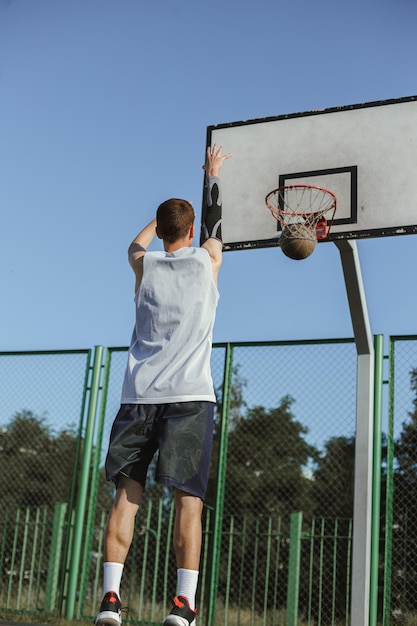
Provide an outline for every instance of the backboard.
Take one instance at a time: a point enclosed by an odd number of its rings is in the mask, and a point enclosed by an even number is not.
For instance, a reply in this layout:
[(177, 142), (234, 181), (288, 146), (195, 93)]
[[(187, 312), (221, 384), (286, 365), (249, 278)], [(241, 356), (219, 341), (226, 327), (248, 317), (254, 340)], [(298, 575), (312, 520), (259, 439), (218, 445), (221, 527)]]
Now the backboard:
[(223, 218), (222, 227), (225, 250), (235, 250), (279, 245), (280, 226), (272, 216), (265, 203), (265, 197), (269, 191), (284, 185), (308, 184), (326, 188), (337, 195), (337, 209), (330, 234), (324, 241), (343, 239), (355, 239), (417, 233), (417, 96), (381, 101), (245, 121), (214, 125), (207, 128), (207, 147), (215, 144), (224, 146), (224, 152), (233, 152), (233, 157), (222, 167), (221, 176), (223, 200)]

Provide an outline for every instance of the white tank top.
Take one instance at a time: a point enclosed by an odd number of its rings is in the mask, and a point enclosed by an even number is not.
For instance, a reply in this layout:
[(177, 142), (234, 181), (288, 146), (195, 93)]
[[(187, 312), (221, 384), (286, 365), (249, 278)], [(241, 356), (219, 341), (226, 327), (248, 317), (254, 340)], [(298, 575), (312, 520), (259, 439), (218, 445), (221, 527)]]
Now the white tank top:
[(215, 402), (215, 397), (210, 367), (212, 333), (219, 294), (213, 279), (211, 260), (205, 248), (185, 247), (172, 253), (162, 252), (147, 252), (144, 256), (142, 281), (135, 295), (136, 321), (130, 345), (122, 392), (122, 404), (156, 404), (202, 400)]

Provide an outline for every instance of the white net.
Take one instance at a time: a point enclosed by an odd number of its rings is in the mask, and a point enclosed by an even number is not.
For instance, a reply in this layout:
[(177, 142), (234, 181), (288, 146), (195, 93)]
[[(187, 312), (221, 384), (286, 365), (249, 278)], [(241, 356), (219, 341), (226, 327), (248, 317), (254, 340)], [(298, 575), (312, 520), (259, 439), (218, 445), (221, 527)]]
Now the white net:
[(330, 191), (323, 188), (309, 185), (293, 185), (279, 188), (274, 190), (267, 195), (265, 201), (272, 214), (284, 227), (290, 225), (295, 225), (299, 224), (310, 229), (315, 230), (320, 221), (325, 220), (327, 223), (326, 234), (328, 234), (336, 209), (336, 196)]

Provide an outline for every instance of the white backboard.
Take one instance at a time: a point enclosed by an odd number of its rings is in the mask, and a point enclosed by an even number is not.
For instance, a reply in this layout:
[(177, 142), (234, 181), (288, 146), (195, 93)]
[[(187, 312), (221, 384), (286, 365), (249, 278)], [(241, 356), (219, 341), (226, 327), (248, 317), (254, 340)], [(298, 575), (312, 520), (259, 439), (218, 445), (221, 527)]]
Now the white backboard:
[(210, 126), (207, 130), (207, 146), (222, 145), (225, 152), (233, 152), (233, 157), (226, 162), (221, 171), (223, 202), (223, 237), (225, 250), (245, 249), (278, 245), (280, 234), (278, 225), (265, 204), (265, 197), (269, 191), (286, 184), (309, 184), (327, 188), (337, 195), (337, 209), (330, 235), (325, 241), (417, 233), (417, 96), (403, 98)]

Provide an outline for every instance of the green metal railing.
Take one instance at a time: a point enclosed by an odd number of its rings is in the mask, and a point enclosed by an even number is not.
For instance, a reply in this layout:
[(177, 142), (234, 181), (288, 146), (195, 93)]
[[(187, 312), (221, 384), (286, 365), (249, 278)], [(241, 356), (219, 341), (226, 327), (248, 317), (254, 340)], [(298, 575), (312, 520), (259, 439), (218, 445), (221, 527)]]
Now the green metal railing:
[(382, 335), (378, 335), (374, 338), (375, 360), (374, 394), (373, 455), (373, 476), (372, 499), (372, 532), (371, 543), (370, 594), (370, 608), (369, 619), (370, 625), (377, 625), (378, 616), (379, 563), (380, 559), (380, 530), (381, 496), (381, 475), (382, 453), (382, 396), (383, 374), (383, 346), (384, 339)]
[[(387, 438), (386, 480), (386, 499), (385, 522), (385, 533), (384, 560), (386, 571), (391, 574), (392, 570), (393, 540), (394, 500), (393, 502), (394, 482), (394, 400), (395, 389), (394, 385), (395, 379), (395, 341), (390, 341), (389, 366), (389, 390), (388, 413)], [(383, 583), (383, 626), (389, 626), (391, 618), (391, 610), (392, 584), (391, 575), (385, 575)]]
[(88, 492), (88, 486), (91, 478), (90, 473), (91, 460), (93, 451), (93, 437), (95, 426), (98, 407), (98, 398), (100, 387), (100, 382), (103, 354), (104, 349), (101, 345), (95, 348), (91, 377), (91, 381), (87, 415), (86, 426), (84, 436), (84, 444), (77, 503), (75, 511), (75, 520), (72, 545), (70, 550), (71, 554), (69, 574), (68, 579), (69, 580), (65, 611), (66, 619), (71, 620), (74, 615), (77, 596), (83, 539), (85, 529), (84, 522), (86, 513)]
[[(241, 494), (239, 481), (259, 470), (263, 486), (270, 477), (255, 465), (263, 459), (255, 450), (260, 440), (286, 438), (281, 429), (290, 410), (289, 425), (302, 424), (298, 437), (323, 454), (330, 453), (332, 444), (340, 439), (345, 448), (354, 435), (355, 354), (352, 340), (217, 344), (213, 351), (213, 373), (219, 398), (216, 456), (213, 460), (216, 483), (204, 509), (204, 537), (199, 588), (199, 622), (208, 626), (248, 623), (254, 626), (349, 624), (351, 581), (352, 519), (348, 516), (323, 517), (316, 491), (310, 489), (317, 483), (313, 460), (306, 464), (300, 479), (308, 496), (293, 509), (290, 496), (270, 494), (275, 514), (248, 510), (256, 499), (254, 484), (244, 514), (239, 509)], [(117, 407), (127, 348), (96, 348), (92, 351), (0, 353), (0, 380), (4, 380), (3, 403), (9, 391), (10, 377), (18, 378), (15, 372), (27, 367), (34, 380), (28, 396), (16, 410), (28, 405), (46, 380), (37, 412), (55, 416), (63, 405), (71, 404), (71, 421), (77, 424), (71, 483), (66, 489), (68, 500), (48, 505), (5, 506), (0, 514), (0, 558), (3, 566), (0, 607), (8, 611), (37, 613), (41, 610), (71, 618), (93, 618), (101, 598), (103, 537), (106, 512), (99, 507), (103, 463), (109, 427)], [(413, 487), (407, 502), (397, 452), (404, 422), (412, 422), (416, 406), (408, 375), (417, 365), (417, 337), (391, 337), (388, 356), (384, 356), (383, 336), (377, 335), (374, 342), (375, 354), (372, 537), (369, 626), (388, 625), (417, 614), (411, 595), (417, 563), (417, 515)], [(127, 623), (159, 624), (170, 602), (176, 582), (172, 543), (174, 508), (165, 497), (145, 501), (137, 518), (137, 528), (127, 564), (123, 586), (125, 603), (132, 607)], [(74, 362), (74, 390), (62, 401), (62, 385), (50, 386), (59, 370), (69, 377), (67, 362)], [(37, 459), (25, 443), (21, 456), (1, 456), (3, 474), (15, 457), (22, 466)], [(263, 414), (271, 420), (267, 431), (257, 431), (256, 424)], [(236, 470), (241, 453), (248, 454), (248, 465), (242, 465), (241, 478)], [(280, 491), (284, 470), (280, 469), (271, 489)], [(285, 452), (278, 450), (270, 465), (271, 474)], [(296, 400), (293, 405), (280, 402), (288, 394)], [(59, 429), (55, 424), (48, 441), (54, 442)], [(384, 380), (384, 358), (388, 363), (388, 380)], [(247, 434), (251, 418), (255, 421), (253, 434)], [(289, 493), (299, 483), (285, 482)], [(6, 420), (0, 438), (7, 435)], [(5, 406), (12, 406), (13, 392)], [(326, 381), (325, 395), (320, 383)], [(239, 392), (241, 404), (235, 409)], [(385, 406), (384, 385), (388, 400)]]
[(222, 401), (220, 443), (218, 459), (218, 484), (214, 512), (213, 544), (212, 548), (213, 562), (209, 587), (209, 595), (207, 625), (212, 626), (215, 622), (215, 609), (217, 594), (219, 571), (219, 564), (221, 552), (221, 539), (224, 509), (225, 487), (227, 460), (227, 444), (228, 440), (227, 435), (229, 428), (229, 414), (232, 377), (233, 351), (231, 344), (227, 344), (225, 352), (224, 375), (224, 380)]
[(300, 577), (301, 547), (302, 525), (302, 513), (294, 513), (291, 515), (290, 534), (290, 543), (288, 574), (287, 613), (286, 626), (297, 626), (298, 622), (299, 591)]
[[(324, 598), (320, 597), (322, 585), (313, 590), (314, 566), (318, 554), (321, 561), (319, 571), (323, 572), (326, 542), (332, 544), (333, 590), (330, 595), (335, 599), (337, 561), (336, 554), (338, 543), (349, 547), (352, 539), (351, 524), (347, 535), (338, 520), (333, 520), (333, 531), (329, 533), (329, 521), (314, 518), (306, 526), (301, 512), (292, 513), (290, 524), (281, 518), (257, 519), (232, 517), (222, 531), (222, 540), (225, 546), (223, 580), (225, 584), (224, 604), (215, 603), (216, 624), (220, 624), (218, 614), (223, 613), (224, 625), (238, 623), (251, 614), (251, 623), (266, 626), (278, 625), (286, 614), (285, 626), (292, 626), (300, 623), (298, 595), (301, 569), (309, 573), (309, 598), (304, 610), (306, 615), (305, 622), (319, 626), (329, 621), (322, 619)], [(56, 505), (52, 521), (46, 510), (17, 510), (13, 519), (14, 537), (8, 580), (5, 608), (11, 610), (29, 610), (41, 595), (45, 594), (44, 610), (50, 613), (56, 612), (56, 596), (66, 521), (66, 504)], [(165, 499), (145, 502), (146, 511), (137, 519), (135, 536), (127, 566), (130, 573), (125, 592), (125, 602), (130, 607), (129, 622), (160, 624), (166, 609), (167, 591), (171, 583), (170, 558), (172, 547), (169, 537), (173, 524), (174, 509), (172, 504), (167, 513)], [(91, 602), (87, 602), (85, 617), (93, 617), (96, 604), (100, 597), (100, 581), (101, 561), (97, 560), (94, 570), (90, 570)], [(207, 547), (216, 524), (208, 509), (205, 513), (203, 557), (203, 571), (208, 568), (209, 558)], [(203, 577), (199, 589), (200, 619), (208, 620), (211, 597), (208, 593), (209, 580)], [(286, 598), (277, 595), (281, 573), (288, 565), (288, 573)], [(102, 516), (100, 526), (95, 533), (98, 550), (102, 545), (105, 516)], [(246, 546), (253, 546), (252, 562), (247, 562)], [(23, 570), (31, 547), (31, 571)], [(133, 564), (140, 555), (141, 570), (135, 574)], [(232, 576), (237, 562), (240, 573), (237, 579)], [(347, 576), (346, 597), (349, 593), (349, 580)], [(349, 569), (349, 551), (345, 567)], [(266, 550), (268, 559), (260, 558)], [(318, 607), (313, 618), (314, 604)], [(238, 614), (233, 617), (237, 605)], [(289, 552), (282, 546), (289, 546)]]

